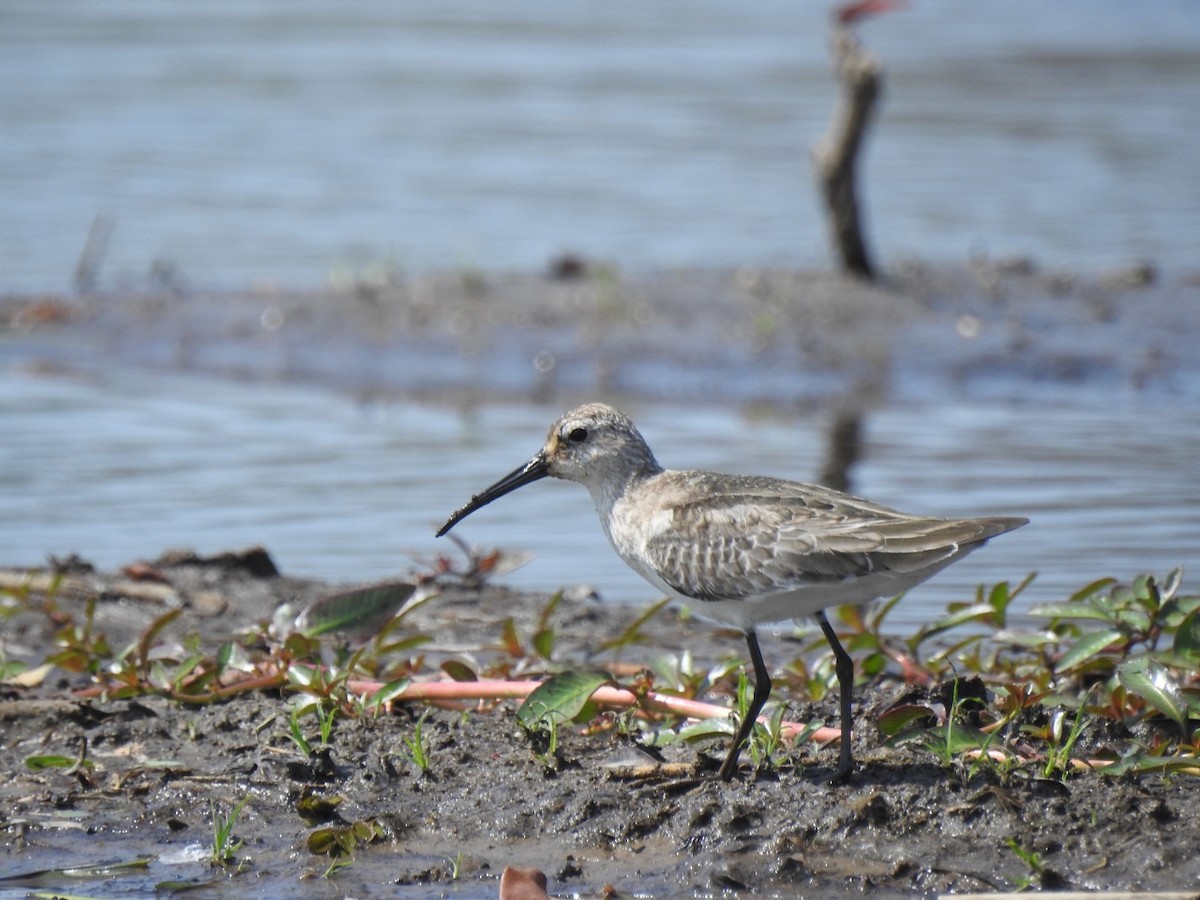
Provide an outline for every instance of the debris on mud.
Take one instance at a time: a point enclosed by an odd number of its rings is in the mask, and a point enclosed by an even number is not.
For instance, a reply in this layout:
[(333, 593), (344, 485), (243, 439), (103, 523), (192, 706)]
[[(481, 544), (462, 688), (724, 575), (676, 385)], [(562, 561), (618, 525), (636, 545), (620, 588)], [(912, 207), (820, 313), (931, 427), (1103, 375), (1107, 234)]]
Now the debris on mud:
[[(401, 884), (448, 896), (494, 896), (504, 868), (532, 867), (548, 874), (550, 895), (673, 895), (727, 891), (907, 894), (1032, 888), (1094, 890), (1193, 889), (1200, 881), (1200, 778), (1186, 772), (1046, 773), (1042, 767), (973, 764), (960, 755), (946, 760), (922, 743), (886, 743), (878, 722), (886, 709), (967, 699), (968, 685), (953, 699), (885, 676), (856, 691), (856, 774), (846, 786), (827, 783), (837, 750), (806, 744), (782, 751), (729, 785), (714, 778), (725, 739), (668, 742), (652, 748), (617, 714), (598, 727), (559, 726), (553, 748), (517, 723), (517, 701), (469, 704), (456, 709), (364, 702), (359, 715), (299, 706), (295, 681), (206, 703), (184, 703), (153, 695), (96, 696), (99, 665), (14, 668), (0, 689), (2, 874), (26, 878), (6, 886), (25, 886), (36, 871), (142, 859), (141, 884), (244, 881), (254, 893), (374, 896)], [(176, 644), (199, 661), (225, 652), (229, 669), (276, 633), (284, 604), (292, 615), (343, 587), (278, 575), (264, 550), (205, 558), (180, 552), (115, 573), (97, 573), (80, 560), (31, 574), (6, 571), (2, 662), (38, 662), (64, 645), (63, 628), (78, 628), (79, 653), (103, 638), (110, 659), (130, 647), (147, 680), (165, 677), (158, 664)], [(412, 673), (437, 669), (459, 679), (501, 665), (514, 677), (531, 677), (549, 657), (559, 666), (635, 673), (665, 655), (690, 655), (699, 671), (732, 669), (739, 641), (685, 616), (509, 591), (486, 580), (468, 585), (442, 573), (439, 596), (416, 607), (386, 636)], [(833, 697), (787, 704), (790, 720), (837, 722)], [(334, 669), (353, 651), (329, 641), (319, 651)], [(1097, 732), (1079, 736), (1080, 749), (1112, 739)], [(228, 825), (219, 863), (213, 824)], [(788, 635), (763, 636), (777, 648), (794, 642)], [(597, 654), (604, 641), (623, 634), (630, 639)], [(64, 889), (51, 875), (38, 883)]]

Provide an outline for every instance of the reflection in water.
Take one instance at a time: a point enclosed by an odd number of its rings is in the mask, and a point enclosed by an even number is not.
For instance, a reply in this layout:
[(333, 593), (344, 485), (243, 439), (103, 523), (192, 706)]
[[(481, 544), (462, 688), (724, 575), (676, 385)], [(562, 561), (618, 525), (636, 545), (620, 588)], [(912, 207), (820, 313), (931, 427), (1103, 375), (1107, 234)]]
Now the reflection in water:
[[(489, 407), (465, 411), (411, 404), (366, 404), (314, 389), (127, 374), (104, 381), (28, 377), (9, 371), (0, 376), (0, 413), (6, 428), (0, 451), (0, 565), (31, 564), (74, 551), (106, 568), (184, 545), (207, 553), (261, 542), (286, 573), (357, 582), (406, 571), (415, 556), (457, 552), (432, 533), (449, 512), (534, 452), (559, 409), (540, 406)], [(918, 623), (950, 600), (967, 597), (976, 584), (1040, 573), (1029, 597), (1054, 600), (1104, 574), (1125, 578), (1195, 561), (1200, 521), (1200, 412), (1176, 409), (1167, 435), (1160, 411), (1134, 406), (1064, 407), (958, 402), (883, 410), (865, 421), (863, 460), (853, 474), (855, 492), (920, 514), (1027, 514), (1033, 522), (919, 588), (896, 612), (897, 627)], [(624, 567), (608, 547), (586, 493), (568, 483), (544, 482), (474, 516), (461, 535), (475, 544), (536, 550), (536, 560), (505, 580), (518, 586), (549, 591), (565, 584), (591, 582), (605, 598), (634, 602), (653, 600), (651, 589)], [(631, 410), (663, 464), (814, 479), (823, 454), (823, 421), (743, 417), (730, 411), (647, 404)]]

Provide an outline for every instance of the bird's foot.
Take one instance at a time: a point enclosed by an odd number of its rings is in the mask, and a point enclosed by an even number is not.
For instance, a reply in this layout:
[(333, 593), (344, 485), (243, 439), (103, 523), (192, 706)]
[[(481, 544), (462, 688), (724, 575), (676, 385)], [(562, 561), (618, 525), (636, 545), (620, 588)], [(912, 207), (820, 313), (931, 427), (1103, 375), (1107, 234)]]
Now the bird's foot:
[(718, 772), (719, 779), (725, 782), (730, 782), (737, 773), (738, 767), (738, 759), (732, 756), (725, 759)]
[(846, 783), (855, 770), (855, 767), (852, 759), (843, 759), (831, 775), (829, 784), (834, 786)]

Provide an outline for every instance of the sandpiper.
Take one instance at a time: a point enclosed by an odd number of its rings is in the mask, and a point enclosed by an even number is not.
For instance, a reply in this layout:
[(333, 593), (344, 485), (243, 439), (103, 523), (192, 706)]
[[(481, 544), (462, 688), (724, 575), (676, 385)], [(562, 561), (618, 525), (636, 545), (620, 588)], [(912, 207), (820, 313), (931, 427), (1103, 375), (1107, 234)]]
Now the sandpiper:
[(718, 774), (727, 781), (735, 774), (740, 751), (770, 693), (772, 684), (760, 652), (755, 626), (813, 614), (832, 649), (840, 690), (841, 741), (839, 762), (832, 780), (841, 781), (852, 771), (851, 722), (853, 664), (823, 611), (832, 605), (857, 604), (907, 591), (998, 535), (1026, 524), (1028, 519), (1008, 517), (952, 519), (910, 515), (824, 487), (768, 477), (663, 469), (630, 418), (611, 406), (595, 403), (574, 408), (552, 425), (543, 448), (526, 463), (473, 498), (451, 516), (436, 534), (440, 537), (466, 516), (517, 488), (547, 476), (578, 482), (590, 491), (609, 541), (623, 560), (658, 589), (689, 601), (697, 615), (744, 631), (756, 680), (752, 698)]

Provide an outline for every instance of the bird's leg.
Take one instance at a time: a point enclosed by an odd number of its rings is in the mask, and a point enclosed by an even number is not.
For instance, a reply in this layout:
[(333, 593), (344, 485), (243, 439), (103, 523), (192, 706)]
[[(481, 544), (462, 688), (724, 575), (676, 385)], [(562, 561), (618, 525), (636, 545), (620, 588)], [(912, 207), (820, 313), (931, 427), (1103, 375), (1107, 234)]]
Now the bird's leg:
[(852, 696), (854, 673), (853, 660), (844, 649), (826, 616), (824, 610), (817, 610), (815, 616), (834, 654), (835, 660), (835, 671), (839, 681), (841, 729), (840, 756), (839, 763), (831, 779), (831, 783), (838, 783), (845, 780), (851, 773), (853, 769), (851, 738), (852, 718)]
[(741, 749), (753, 729), (759, 715), (771, 692), (772, 683), (762, 657), (754, 628), (749, 628), (745, 632), (754, 672), (754, 688), (751, 700), (719, 772), (719, 777), (726, 781), (731, 780), (736, 770)]

